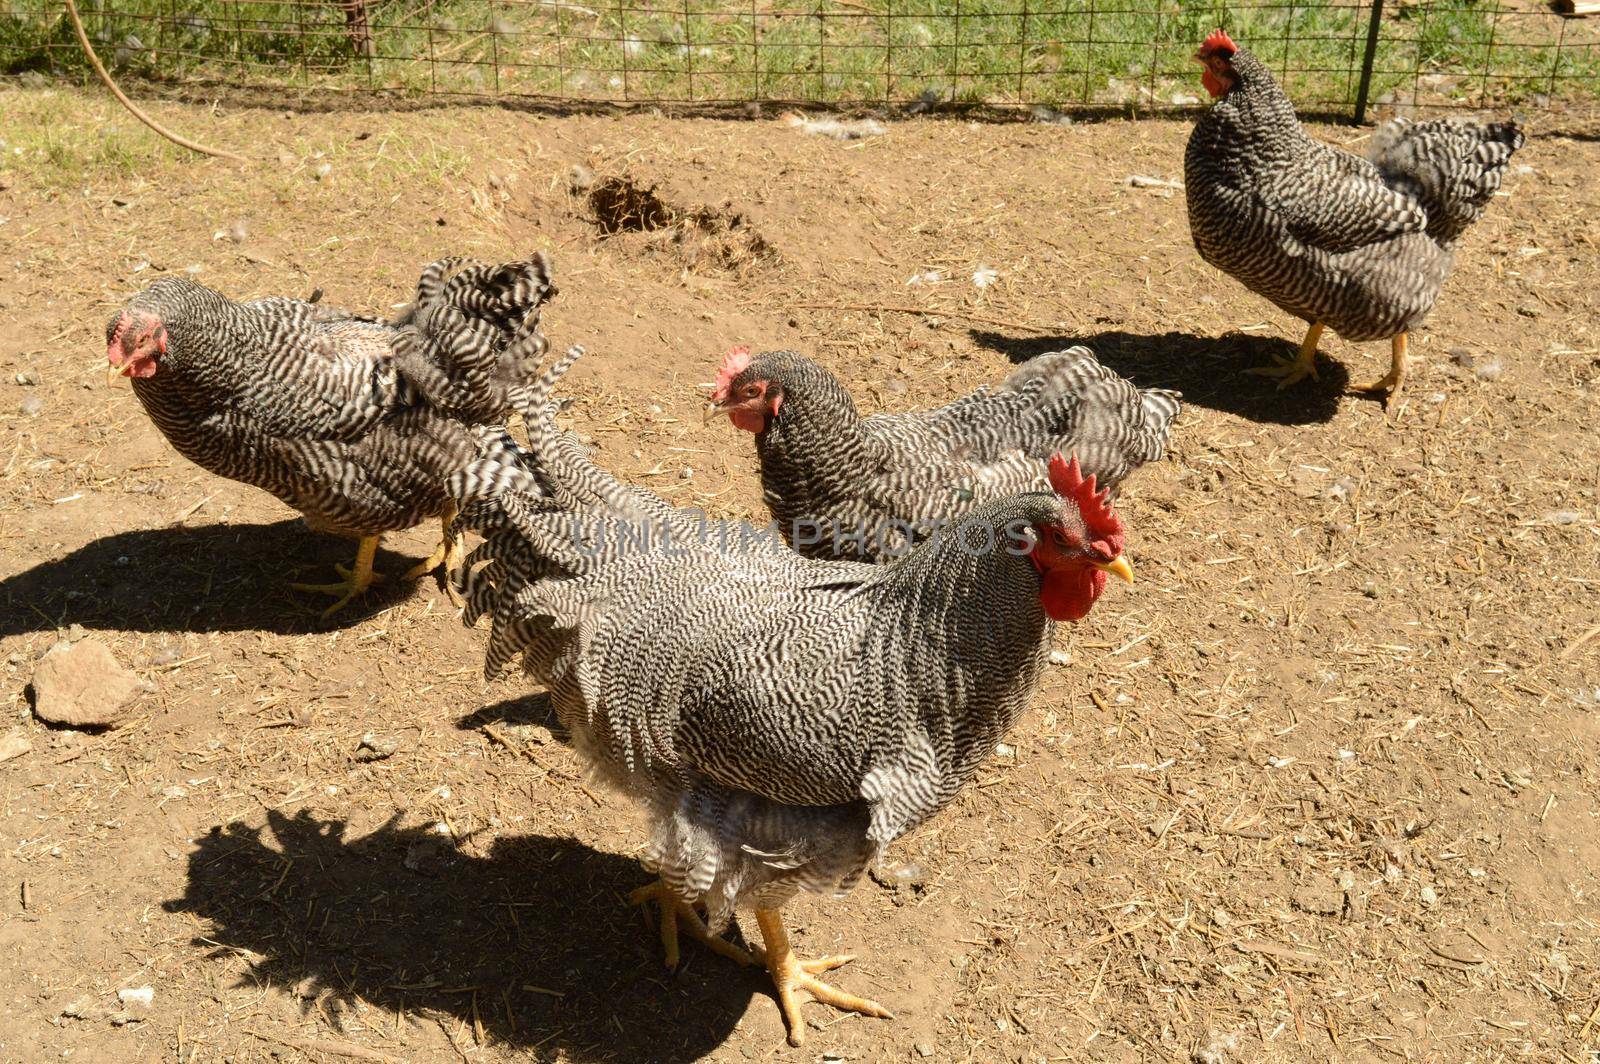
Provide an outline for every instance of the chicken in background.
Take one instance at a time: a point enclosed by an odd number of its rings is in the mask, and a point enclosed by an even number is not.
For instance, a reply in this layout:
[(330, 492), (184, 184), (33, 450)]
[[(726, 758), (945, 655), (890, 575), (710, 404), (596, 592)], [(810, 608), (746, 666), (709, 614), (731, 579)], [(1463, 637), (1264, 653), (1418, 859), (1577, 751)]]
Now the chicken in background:
[[(842, 1010), (889, 1018), (889, 1010), (817, 978), (852, 957), (798, 958), (779, 911), (802, 890), (837, 896), (852, 888), (885, 847), (947, 806), (1018, 719), (1037, 686), (1057, 621), (1085, 617), (1113, 574), (1131, 581), (1121, 522), (1095, 481), (1058, 455), (1050, 463), (1047, 490), (986, 501), (967, 514), (967, 535), (936, 536), (896, 562), (880, 566), (803, 558), (760, 528), (679, 510), (645, 490), (622, 485), (592, 464), (572, 436), (555, 432), (542, 389), (578, 354), (574, 350), (529, 392), (529, 451), (479, 458), (450, 480), (461, 524), (485, 536), (460, 573), (469, 626), (485, 614), (493, 620), (484, 669), (494, 677), (520, 656), (526, 674), (549, 688), (553, 708), (591, 772), (644, 806), (651, 826), (643, 863), (661, 879), (633, 893), (634, 902), (656, 901), (667, 963), (677, 963), (679, 928), (724, 957), (768, 968), (793, 1046), (805, 1039), (798, 992)], [(739, 907), (753, 908), (762, 946), (748, 951), (720, 937)]]
[(720, 368), (707, 417), (726, 415), (737, 428), (754, 433), (765, 499), (786, 539), (801, 554), (876, 562), (895, 557), (980, 504), (1009, 495), (1046, 488), (1048, 457), (1059, 453), (1074, 454), (1085, 471), (1113, 490), (1138, 466), (1164, 457), (1172, 422), (1181, 407), (1177, 391), (1139, 388), (1103, 366), (1083, 347), (1042, 354), (1025, 362), (995, 389), (986, 387), (936, 410), (861, 417), (844, 385), (810, 358), (785, 350), (751, 355), (742, 346), (729, 352)]
[(296, 299), (275, 297), (240, 303), (184, 278), (165, 277), (135, 296), (106, 326), (109, 364), (131, 378), (134, 392), (155, 425), (182, 455), (211, 472), (263, 488), (300, 512), (311, 529), (360, 538), (356, 560), (336, 584), (294, 584), (294, 588), (337, 596), (324, 617), (338, 610), (380, 578), (372, 566), (381, 533), (406, 529), (428, 518), (442, 518), (446, 530), (438, 550), (404, 575), (407, 580), (458, 561), (444, 479), (473, 458), (503, 445), (502, 422), (514, 392), (527, 384), (545, 344), (538, 330), (541, 305), (556, 292), (544, 257), (496, 266), (452, 258), (433, 263), (421, 274), (414, 302), (397, 321), (370, 318)]
[(1361, 390), (1391, 396), (1405, 377), (1408, 333), (1430, 313), (1450, 269), (1456, 244), (1499, 188), (1507, 162), (1525, 139), (1514, 123), (1440, 119), (1416, 124), (1397, 119), (1374, 132), (1367, 159), (1310, 139), (1299, 124), (1292, 103), (1261, 61), (1217, 29), (1206, 38), (1195, 56), (1204, 67), (1201, 81), (1215, 101), (1192, 130), (1185, 157), (1185, 182), (1191, 235), (1201, 258), (1310, 325), (1296, 358), (1251, 371), (1279, 378), (1281, 389), (1316, 373), (1314, 361), (1319, 336), (1327, 326), (1349, 341), (1392, 340), (1390, 372)]

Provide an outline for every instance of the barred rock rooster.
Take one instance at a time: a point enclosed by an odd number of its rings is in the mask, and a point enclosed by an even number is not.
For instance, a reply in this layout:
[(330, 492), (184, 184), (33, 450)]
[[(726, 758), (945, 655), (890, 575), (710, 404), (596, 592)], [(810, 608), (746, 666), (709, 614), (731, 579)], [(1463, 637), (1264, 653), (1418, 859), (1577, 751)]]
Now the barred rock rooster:
[(1500, 186), (1506, 163), (1525, 138), (1515, 124), (1443, 119), (1414, 124), (1396, 119), (1373, 134), (1368, 160), (1310, 139), (1299, 125), (1292, 104), (1261, 61), (1218, 29), (1208, 36), (1195, 56), (1203, 65), (1202, 82), (1215, 101), (1193, 128), (1185, 156), (1185, 182), (1191, 234), (1201, 258), (1310, 325), (1297, 358), (1252, 371), (1280, 379), (1280, 389), (1312, 375), (1318, 339), (1326, 326), (1352, 341), (1391, 339), (1392, 357), (1389, 374), (1360, 390), (1391, 395), (1399, 390), (1406, 371), (1407, 334), (1430, 313), (1452, 264), (1454, 247)]
[(135, 394), (158, 428), (182, 455), (211, 472), (265, 489), (301, 513), (310, 528), (360, 538), (355, 564), (334, 584), (295, 584), (294, 588), (338, 596), (323, 616), (331, 615), (381, 578), (372, 568), (381, 533), (409, 528), (426, 518), (443, 517), (444, 539), (432, 555), (404, 575), (408, 580), (458, 560), (444, 478), (502, 439), (497, 424), (507, 412), (511, 396), (537, 364), (545, 342), (538, 330), (541, 305), (555, 293), (544, 257), (497, 266), (451, 258), (427, 266), (409, 309), (394, 322), (365, 317), (295, 299), (274, 297), (240, 303), (184, 278), (164, 277), (135, 297), (107, 326), (107, 358), (131, 380)]
[(785, 350), (754, 355), (741, 346), (727, 353), (706, 416), (726, 415), (736, 427), (754, 433), (765, 498), (785, 538), (803, 555), (873, 561), (894, 557), (984, 502), (1047, 486), (1046, 460), (1056, 453), (1075, 454), (1084, 469), (1113, 491), (1136, 467), (1164, 456), (1172, 420), (1181, 408), (1177, 391), (1138, 388), (1099, 363), (1083, 346), (1044, 354), (1027, 361), (994, 390), (985, 387), (937, 410), (861, 417), (845, 387), (830, 373), (803, 355)]
[[(669, 966), (677, 963), (679, 927), (722, 956), (767, 967), (793, 1045), (804, 1039), (797, 992), (843, 1010), (889, 1018), (883, 1005), (842, 991), (817, 977), (852, 958), (798, 959), (787, 937), (779, 909), (802, 890), (837, 895), (851, 888), (885, 847), (947, 805), (1022, 713), (1038, 681), (1057, 621), (1085, 617), (1112, 573), (1131, 581), (1120, 519), (1075, 461), (1051, 460), (1047, 491), (1008, 496), (974, 507), (958, 532), (932, 539), (887, 565), (805, 559), (764, 530), (676, 509), (642, 489), (624, 487), (591, 464), (570, 436), (555, 433), (538, 388), (530, 393), (530, 453), (480, 458), (450, 480), (460, 524), (485, 536), (459, 575), (469, 626), (484, 614), (493, 619), (485, 672), (494, 677), (520, 656), (525, 672), (549, 688), (555, 711), (594, 775), (641, 803), (651, 824), (644, 863), (661, 878), (632, 897), (661, 907), (660, 933)], [(763, 945), (748, 951), (720, 937), (739, 906), (752, 907)]]

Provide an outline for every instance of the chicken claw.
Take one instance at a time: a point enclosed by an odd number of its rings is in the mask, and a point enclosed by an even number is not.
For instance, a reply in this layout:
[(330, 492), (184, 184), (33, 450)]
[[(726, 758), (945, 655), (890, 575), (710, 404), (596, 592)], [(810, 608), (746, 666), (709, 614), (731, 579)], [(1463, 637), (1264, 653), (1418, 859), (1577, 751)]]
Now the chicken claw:
[(1321, 380), (1314, 364), (1317, 345), (1324, 327), (1320, 324), (1311, 324), (1296, 356), (1292, 359), (1275, 356), (1273, 365), (1250, 368), (1247, 372), (1256, 375), (1279, 378), (1277, 387), (1280, 391), (1297, 383), (1309, 376), (1312, 380)]
[(633, 891), (628, 896), (629, 904), (640, 905), (653, 901), (657, 904), (660, 916), (659, 929), (666, 967), (676, 969), (680, 956), (678, 937), (679, 921), (683, 922), (688, 935), (716, 953), (743, 965), (753, 965), (759, 959), (747, 951), (711, 933), (695, 908), (664, 881), (659, 880)]
[(428, 557), (405, 572), (403, 579), (409, 580), (419, 579), (442, 566), (445, 574), (444, 586), (447, 596), (453, 605), (460, 608), (464, 603), (449, 575), (461, 566), (463, 551), (459, 538), (452, 534), (451, 527), (457, 513), (455, 505), (447, 502), (445, 510), (441, 516), (442, 532), (441, 542)]
[(1402, 333), (1392, 338), (1391, 368), (1385, 376), (1368, 385), (1356, 386), (1354, 390), (1383, 396), (1385, 403), (1397, 394), (1404, 379), (1407, 362), (1408, 334)]
[(805, 1027), (795, 995), (796, 990), (806, 990), (815, 1001), (843, 1010), (879, 1018), (892, 1019), (894, 1014), (876, 1001), (848, 994), (815, 977), (851, 962), (855, 958), (850, 955), (831, 956), (807, 961), (799, 959), (792, 951), (778, 910), (757, 908), (755, 914), (765, 945), (764, 960), (773, 981), (778, 1001), (788, 1032), (788, 1041), (791, 1046), (801, 1046), (805, 1038)]
[(380, 536), (361, 537), (353, 566), (336, 565), (335, 569), (342, 578), (339, 582), (324, 584), (293, 583), (289, 586), (295, 590), (338, 596), (337, 600), (322, 613), (324, 620), (339, 611), (351, 601), (363, 594), (374, 584), (383, 580), (383, 575), (373, 572), (373, 563)]

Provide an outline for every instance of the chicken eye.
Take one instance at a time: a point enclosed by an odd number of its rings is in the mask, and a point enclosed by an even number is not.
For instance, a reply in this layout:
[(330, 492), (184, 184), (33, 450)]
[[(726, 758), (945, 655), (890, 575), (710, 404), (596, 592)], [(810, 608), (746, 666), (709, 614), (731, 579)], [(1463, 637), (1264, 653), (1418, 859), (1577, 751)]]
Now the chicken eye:
[(749, 385), (744, 390), (744, 396), (747, 398), (757, 398), (761, 393), (761, 389), (755, 385)]

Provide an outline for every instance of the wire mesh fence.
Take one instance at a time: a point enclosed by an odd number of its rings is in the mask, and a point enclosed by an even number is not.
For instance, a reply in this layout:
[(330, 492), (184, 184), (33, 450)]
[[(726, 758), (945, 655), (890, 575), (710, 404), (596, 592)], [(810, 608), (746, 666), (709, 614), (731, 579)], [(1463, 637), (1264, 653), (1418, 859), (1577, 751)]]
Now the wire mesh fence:
[[(604, 103), (729, 104), (763, 101), (841, 106), (969, 105), (1169, 111), (1201, 103), (1193, 51), (1206, 32), (1220, 24), (1272, 66), (1297, 104), (1309, 113), (1359, 115), (1368, 100), (1426, 106), (1543, 105), (1554, 99), (1600, 99), (1600, 20), (1563, 16), (1533, 0), (1433, 0), (1417, 3), (1341, 0), (1220, 3), (1213, 0), (598, 0), (103, 0), (81, 9), (98, 51), (122, 75), (293, 88), (393, 91)], [(0, 61), (6, 69), (81, 70), (82, 58), (59, 6), (49, 0), (13, 0), (0, 19)]]

